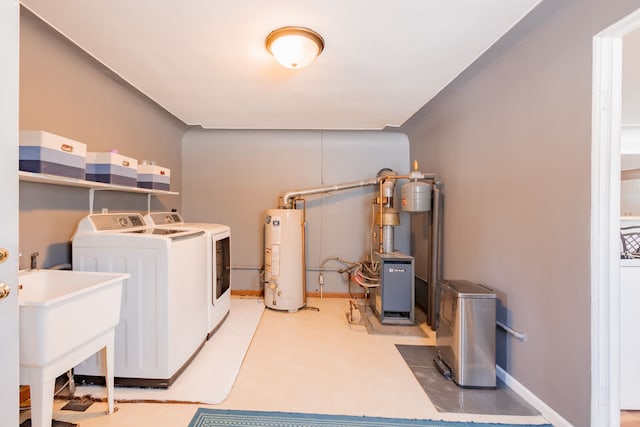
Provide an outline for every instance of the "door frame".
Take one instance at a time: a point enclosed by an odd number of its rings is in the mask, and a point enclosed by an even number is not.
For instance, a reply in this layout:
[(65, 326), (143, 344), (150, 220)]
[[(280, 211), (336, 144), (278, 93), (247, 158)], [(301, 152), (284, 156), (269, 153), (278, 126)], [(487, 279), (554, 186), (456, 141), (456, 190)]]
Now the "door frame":
[(640, 27), (640, 8), (595, 36), (593, 40), (592, 142), (591, 163), (591, 426), (620, 426), (620, 394), (619, 385), (620, 365), (619, 270), (620, 258), (619, 243), (620, 211), (620, 152), (621, 128), (623, 37)]
[(6, 283), (10, 288), (10, 294), (0, 301), (0, 365), (2, 369), (2, 381), (0, 381), (0, 425), (18, 425), (19, 417), (19, 403), (18, 296), (18, 261), (19, 257), (18, 242), (18, 127), (19, 77), (19, 4), (17, 0), (3, 0), (0, 4), (0, 54), (3, 64), (0, 68), (0, 136), (0, 193), (2, 197), (2, 209), (0, 209), (0, 247), (7, 249), (9, 256), (4, 262), (0, 263), (0, 282)]

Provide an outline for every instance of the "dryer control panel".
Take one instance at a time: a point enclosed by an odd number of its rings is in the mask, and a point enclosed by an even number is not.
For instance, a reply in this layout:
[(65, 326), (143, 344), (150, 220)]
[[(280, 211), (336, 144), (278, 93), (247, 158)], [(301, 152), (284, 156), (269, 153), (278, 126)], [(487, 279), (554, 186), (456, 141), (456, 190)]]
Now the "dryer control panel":
[(152, 212), (146, 216), (151, 220), (149, 225), (184, 225), (184, 220), (178, 212)]

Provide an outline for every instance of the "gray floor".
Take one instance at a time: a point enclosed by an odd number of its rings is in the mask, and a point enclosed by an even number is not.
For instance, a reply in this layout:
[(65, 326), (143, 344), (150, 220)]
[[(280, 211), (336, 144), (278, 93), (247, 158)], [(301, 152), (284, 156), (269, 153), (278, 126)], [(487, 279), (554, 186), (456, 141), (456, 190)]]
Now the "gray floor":
[(539, 415), (540, 413), (498, 379), (496, 390), (474, 389), (466, 389), (458, 387), (454, 382), (444, 377), (433, 364), (433, 358), (436, 354), (436, 348), (431, 346), (396, 345), (398, 350), (435, 407), (441, 412), (501, 415), (516, 415), (520, 416)]

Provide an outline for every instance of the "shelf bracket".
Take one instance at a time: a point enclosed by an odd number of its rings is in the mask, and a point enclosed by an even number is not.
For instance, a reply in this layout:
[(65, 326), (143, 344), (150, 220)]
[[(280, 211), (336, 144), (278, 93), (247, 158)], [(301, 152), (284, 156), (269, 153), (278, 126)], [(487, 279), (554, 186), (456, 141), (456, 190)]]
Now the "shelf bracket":
[(89, 191), (89, 214), (92, 215), (93, 213), (94, 200), (95, 190), (94, 188), (90, 188)]

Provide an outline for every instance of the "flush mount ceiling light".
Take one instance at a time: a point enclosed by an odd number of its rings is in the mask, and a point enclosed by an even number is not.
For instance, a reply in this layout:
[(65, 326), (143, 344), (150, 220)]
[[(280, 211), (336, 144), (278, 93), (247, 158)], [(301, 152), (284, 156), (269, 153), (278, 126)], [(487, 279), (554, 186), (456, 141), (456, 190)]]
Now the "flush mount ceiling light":
[(310, 29), (302, 27), (287, 26), (272, 31), (267, 37), (265, 41), (265, 45), (268, 51), (273, 55), (277, 62), (286, 67), (292, 69), (298, 69), (306, 67), (311, 64), (324, 49), (324, 40), (319, 34)]

